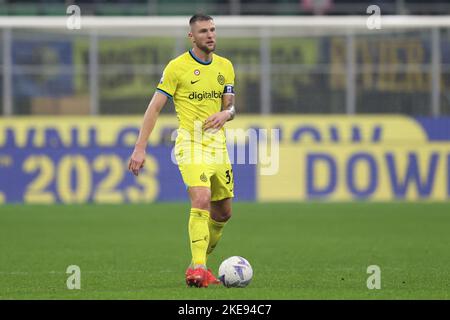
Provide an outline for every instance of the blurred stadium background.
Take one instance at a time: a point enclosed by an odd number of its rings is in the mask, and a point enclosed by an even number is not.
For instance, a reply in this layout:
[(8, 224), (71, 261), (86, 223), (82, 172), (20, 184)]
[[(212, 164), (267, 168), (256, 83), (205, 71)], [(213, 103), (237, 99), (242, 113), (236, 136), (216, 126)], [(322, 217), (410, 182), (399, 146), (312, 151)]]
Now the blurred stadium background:
[[(181, 218), (188, 207), (186, 192), (176, 166), (170, 160), (172, 146), (171, 135), (177, 126), (173, 105), (167, 104), (149, 141), (147, 167), (137, 179), (125, 170), (146, 108), (167, 62), (190, 47), (187, 38), (189, 16), (200, 10), (215, 17), (218, 36), (217, 53), (230, 59), (235, 66), (237, 118), (226, 127), (280, 129), (280, 158), (278, 174), (268, 176), (260, 175), (260, 162), (235, 165), (236, 212), (245, 210), (248, 216), (234, 218), (253, 230), (230, 228), (228, 239), (224, 241), (219, 258), (234, 254), (233, 248), (246, 232), (255, 243), (239, 244), (239, 253), (258, 265), (260, 274), (270, 274), (268, 252), (257, 251), (274, 245), (259, 237), (271, 226), (270, 213), (284, 215), (273, 235), (282, 238), (286, 231), (305, 235), (278, 244), (280, 248), (310, 246), (286, 263), (286, 286), (273, 294), (250, 291), (239, 298), (370, 297), (356, 292), (356, 281), (340, 296), (341, 284), (331, 294), (322, 275), (311, 273), (324, 260), (315, 253), (324, 251), (323, 241), (329, 245), (350, 236), (326, 263), (329, 277), (342, 279), (362, 270), (361, 283), (365, 289), (365, 264), (383, 261), (397, 281), (383, 297), (448, 297), (448, 270), (449, 256), (443, 243), (448, 243), (450, 173), (450, 1), (401, 0), (369, 1), (331, 0), (240, 0), (218, 1), (145, 0), (137, 1), (0, 1), (0, 204), (3, 261), (0, 265), (0, 277), (4, 286), (0, 298), (72, 297), (58, 290), (53, 277), (65, 278), (64, 269), (74, 256), (92, 270), (93, 282), (107, 290), (91, 293), (90, 297), (123, 297), (100, 279), (103, 258), (114, 265), (106, 275), (114, 279), (117, 270), (134, 268), (112, 257), (111, 246), (135, 263), (136, 272), (121, 280), (135, 282), (149, 263), (139, 250), (129, 251), (135, 231), (121, 214), (137, 212), (132, 221), (150, 226), (156, 222), (143, 213), (151, 211), (161, 223), (174, 207)], [(189, 255), (187, 245), (167, 263), (176, 269), (167, 271), (175, 287)], [(53, 248), (25, 259), (26, 252), (53, 244), (64, 253), (52, 263), (43, 263), (40, 258), (51, 257)], [(289, 286), (299, 274), (307, 274), (312, 281), (324, 282), (317, 293), (303, 281), (301, 291)], [(40, 271), (43, 287), (14, 272), (33, 264)], [(72, 4), (81, 8), (81, 29), (68, 29), (66, 23), (72, 16), (65, 11)], [(407, 261), (416, 264), (409, 280), (420, 279), (420, 284), (400, 293)], [(381, 29), (369, 29), (366, 21), (377, 18), (366, 10), (371, 4), (381, 8)], [(182, 294), (173, 296), (171, 291), (148, 294), (142, 287), (134, 297), (186, 297)], [(88, 204), (147, 203), (129, 210), (125, 207), (97, 206)], [(102, 241), (87, 230), (118, 239), (128, 238), (120, 244)], [(64, 237), (83, 229), (84, 244)], [(148, 237), (164, 238), (167, 224), (163, 224)], [(179, 241), (185, 241), (185, 220), (179, 220)], [(154, 251), (144, 238), (139, 239), (140, 249)], [(147, 275), (150, 282), (163, 284), (167, 279)], [(109, 231), (101, 224), (102, 219), (112, 219)], [(264, 223), (254, 228), (253, 221), (263, 216)], [(369, 226), (374, 223), (385, 232), (381, 235)], [(330, 201), (330, 205), (315, 204), (309, 200)], [(68, 206), (25, 206), (60, 203)], [(279, 261), (291, 254), (281, 250)], [(93, 221), (97, 228), (82, 229)], [(98, 252), (89, 251), (99, 241)], [(436, 262), (431, 270), (425, 260)], [(52, 233), (52, 223), (60, 232)], [(301, 270), (290, 270), (293, 263)], [(34, 290), (26, 291), (31, 282)], [(108, 290), (118, 294), (105, 295)]]

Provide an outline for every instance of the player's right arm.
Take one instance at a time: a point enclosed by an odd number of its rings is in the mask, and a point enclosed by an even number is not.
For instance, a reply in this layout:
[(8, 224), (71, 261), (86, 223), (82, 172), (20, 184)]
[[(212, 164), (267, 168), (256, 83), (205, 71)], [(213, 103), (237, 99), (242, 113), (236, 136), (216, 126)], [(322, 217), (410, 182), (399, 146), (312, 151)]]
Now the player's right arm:
[(136, 142), (134, 150), (129, 161), (128, 168), (136, 177), (138, 174), (140, 169), (144, 166), (145, 160), (146, 148), (148, 139), (155, 125), (157, 119), (161, 110), (167, 101), (168, 97), (160, 92), (156, 91), (151, 100), (144, 115), (143, 122), (140, 129), (139, 135)]
[(133, 174), (137, 176), (140, 169), (144, 166), (145, 158), (145, 151), (148, 139), (155, 125), (158, 116), (162, 108), (169, 98), (172, 98), (176, 90), (178, 82), (177, 71), (176, 73), (177, 67), (171, 60), (164, 70), (163, 74), (157, 87), (157, 90), (149, 104), (145, 113), (144, 118), (136, 144), (128, 165), (129, 170), (133, 172)]

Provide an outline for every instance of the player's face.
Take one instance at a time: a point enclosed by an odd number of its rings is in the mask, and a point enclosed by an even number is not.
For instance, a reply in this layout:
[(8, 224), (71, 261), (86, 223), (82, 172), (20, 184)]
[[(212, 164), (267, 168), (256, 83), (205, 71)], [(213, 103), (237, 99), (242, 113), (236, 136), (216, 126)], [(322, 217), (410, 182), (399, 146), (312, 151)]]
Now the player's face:
[(211, 20), (206, 21), (198, 21), (193, 24), (191, 28), (189, 35), (194, 45), (204, 52), (208, 54), (214, 51), (216, 46), (216, 31), (214, 22)]

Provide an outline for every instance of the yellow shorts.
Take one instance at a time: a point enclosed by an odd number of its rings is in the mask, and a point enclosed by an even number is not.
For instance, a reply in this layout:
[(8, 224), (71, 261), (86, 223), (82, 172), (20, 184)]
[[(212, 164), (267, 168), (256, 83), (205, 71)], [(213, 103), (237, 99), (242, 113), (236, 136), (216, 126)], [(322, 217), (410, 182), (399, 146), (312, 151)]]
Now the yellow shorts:
[(233, 189), (234, 185), (233, 172), (226, 145), (225, 136), (223, 130), (213, 134), (202, 133), (202, 143), (199, 143), (191, 138), (193, 134), (188, 132), (188, 138), (185, 137), (186, 132), (178, 132), (175, 148), (175, 155), (178, 166), (184, 182), (187, 188), (196, 186), (209, 187), (211, 191), (211, 202), (234, 197)]
[(216, 201), (228, 198), (233, 198), (234, 196), (233, 190), (234, 186), (233, 172), (231, 164), (197, 164), (194, 163), (190, 164), (180, 164), (179, 169), (186, 187), (191, 187), (200, 186), (209, 187), (211, 190), (211, 201)]
[(186, 155), (187, 147), (178, 147), (177, 154), (178, 166), (184, 182), (187, 188), (199, 186), (209, 187), (211, 190), (211, 201), (216, 201), (228, 198), (233, 198), (234, 196), (233, 190), (234, 186), (233, 171), (226, 148), (212, 152), (220, 156), (213, 161), (210, 150), (204, 150), (200, 152), (204, 158), (201, 158), (200, 161), (195, 161), (193, 157), (187, 157)]

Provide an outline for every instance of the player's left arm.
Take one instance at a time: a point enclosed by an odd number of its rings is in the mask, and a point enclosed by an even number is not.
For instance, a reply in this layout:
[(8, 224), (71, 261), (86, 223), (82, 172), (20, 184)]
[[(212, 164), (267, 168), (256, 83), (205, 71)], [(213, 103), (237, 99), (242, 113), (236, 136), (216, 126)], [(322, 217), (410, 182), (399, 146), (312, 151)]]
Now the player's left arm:
[(225, 84), (223, 93), (222, 98), (222, 111), (219, 112), (212, 115), (206, 119), (204, 126), (205, 130), (209, 129), (220, 130), (226, 122), (234, 119), (236, 111), (235, 110), (234, 79), (234, 71), (232, 66), (230, 62), (229, 82)]
[(229, 114), (229, 118), (225, 121), (230, 121), (234, 119), (236, 111), (235, 110), (235, 98), (234, 93), (232, 94), (226, 94), (226, 92), (223, 96), (222, 101), (223, 111), (228, 113)]

